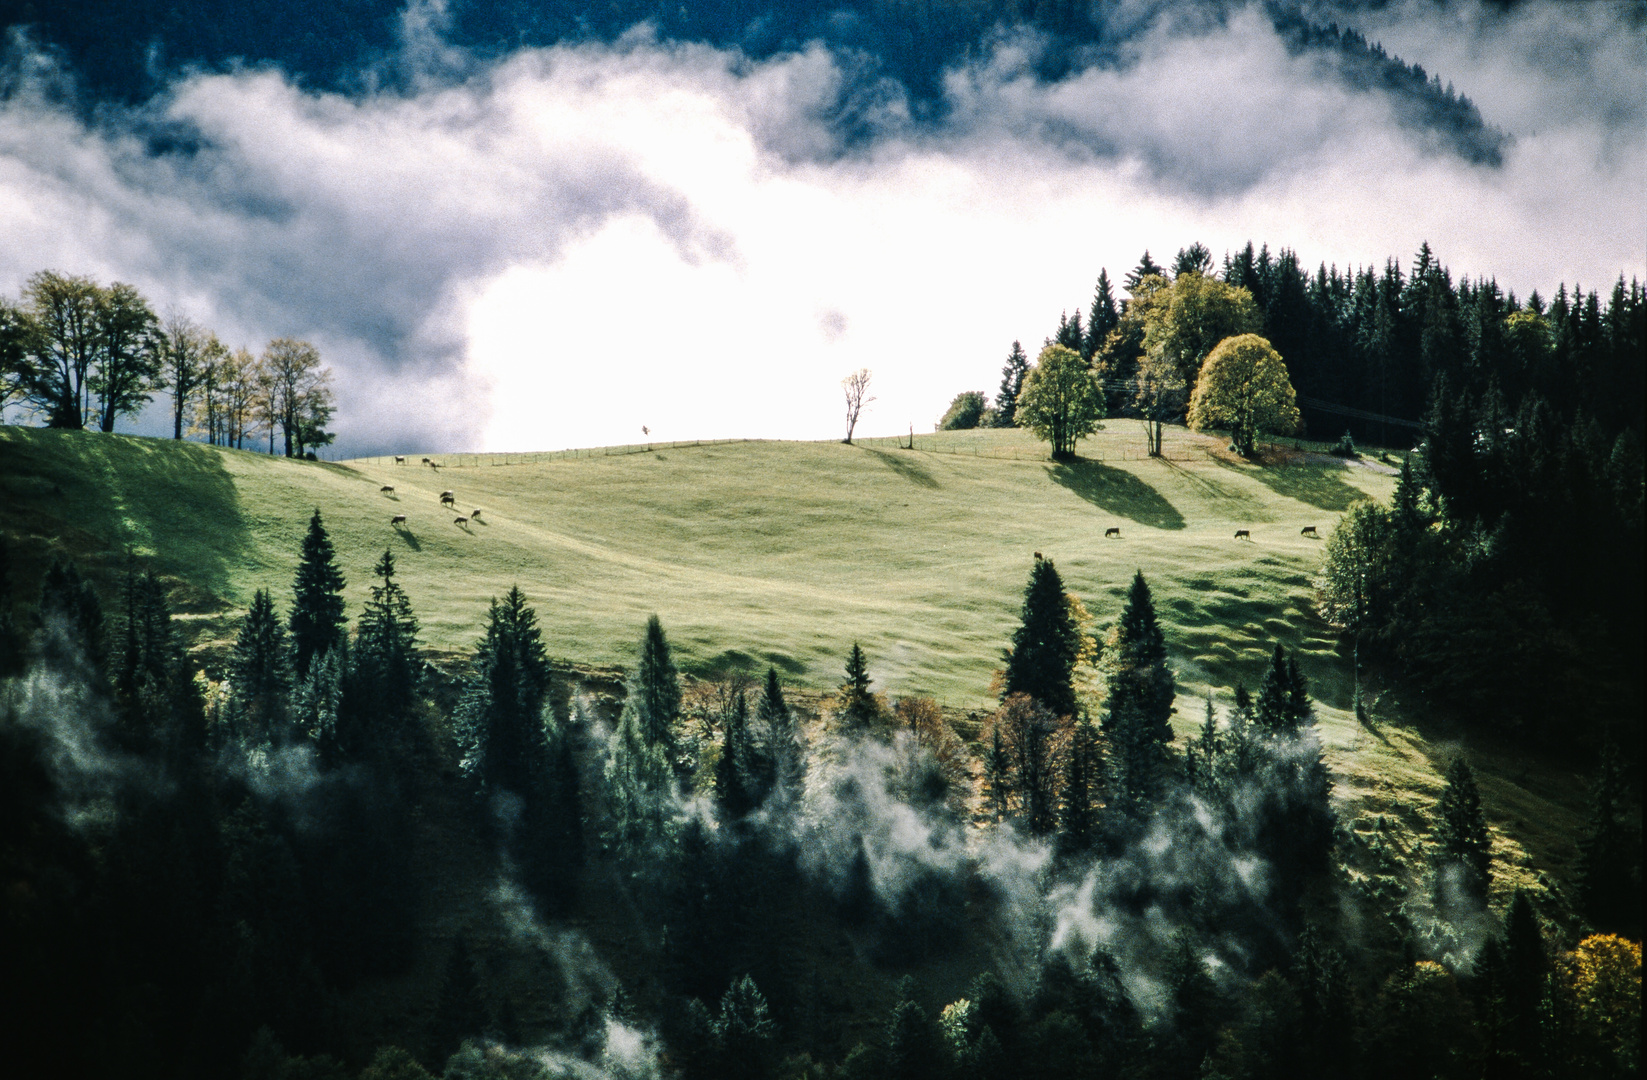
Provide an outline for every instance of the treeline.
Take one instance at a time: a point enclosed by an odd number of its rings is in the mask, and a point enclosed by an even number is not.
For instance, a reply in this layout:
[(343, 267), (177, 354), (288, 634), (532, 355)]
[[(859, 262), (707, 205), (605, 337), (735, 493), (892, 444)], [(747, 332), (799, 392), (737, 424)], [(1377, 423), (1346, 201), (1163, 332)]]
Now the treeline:
[[(1586, 754), (1606, 727), (1637, 762), (1641, 746), (1643, 618), (1643, 425), (1647, 399), (1647, 291), (1620, 278), (1607, 299), (1562, 285), (1548, 303), (1534, 291), (1524, 302), (1489, 280), (1457, 280), (1423, 245), (1408, 276), (1392, 259), (1383, 269), (1302, 271), (1294, 254), (1247, 246), (1216, 269), (1211, 253), (1198, 243), (1180, 251), (1169, 270), (1146, 254), (1124, 280), (1122, 299), (1103, 270), (1086, 315), (1066, 313), (1046, 343), (1083, 356), (1106, 398), (1107, 415), (1142, 419), (1156, 454), (1163, 422), (1208, 426), (1202, 373), (1216, 346), (1236, 335), (1262, 333), (1287, 367), (1268, 416), (1242, 434), (1234, 417), (1262, 415), (1257, 393), (1213, 422), (1231, 428), (1237, 446), (1252, 447), (1259, 432), (1283, 433), (1299, 418), (1385, 442), (1414, 440), (1394, 512), (1353, 511), (1329, 574), (1328, 611), (1378, 660), (1393, 660), (1406, 683), (1469, 723), (1530, 736), (1549, 745), (1580, 735)], [(941, 427), (1036, 424), (1019, 416), (1020, 401), (1038, 369), (1014, 342), (992, 407), (980, 391), (957, 396)], [(1322, 407), (1336, 406), (1394, 419), (1344, 419)], [(1354, 454), (1354, 435), (1346, 432), (1336, 452)], [(1287, 380), (1303, 396), (1292, 411)]]
[(210, 331), (181, 313), (159, 317), (135, 287), (118, 282), (105, 286), (91, 279), (48, 270), (31, 275), (17, 302), (0, 296), (0, 409), (17, 402), (52, 428), (113, 430), (119, 417), (139, 414), (157, 391), (170, 395), (174, 439), (195, 434), (215, 445), (240, 447), (265, 432), (271, 454), (279, 433), (286, 456), (309, 456), (335, 439), (325, 428), (336, 411), (329, 373), (313, 344), (289, 338), (273, 339), (258, 357), (245, 348), (230, 350)]
[[(0, 941), (8, 972), (0, 1014), (10, 1055), (33, 1071), (75, 1075), (299, 1077), (537, 1077), (604, 1069), (610, 1076), (927, 1078), (1396, 1075), (1624, 1076), (1638, 1053), (1639, 948), (1605, 936), (1558, 954), (1524, 895), (1475, 964), (1415, 961), (1414, 927), (1345, 893), (1330, 870), (1340, 841), (1307, 682), (1278, 646), (1254, 694), (1238, 685), (1182, 751), (1172, 748), (1175, 678), (1148, 584), (1138, 575), (1114, 623), (1097, 632), (1048, 559), (1033, 565), (992, 713), (973, 747), (961, 742), (931, 700), (879, 695), (857, 645), (819, 724), (793, 710), (776, 673), (684, 685), (660, 621), (651, 619), (612, 723), (549, 666), (536, 615), (517, 588), (490, 604), (484, 637), (459, 674), (445, 677), (417, 656), (418, 619), (387, 551), (351, 633), (330, 541), (317, 512), (304, 541), (286, 617), (259, 592), (216, 679), (195, 667), (155, 578), (134, 572), (107, 606), (69, 566), (54, 565), (27, 606), (0, 571), (0, 866), (8, 883)], [(1432, 839), (1435, 886), (1483, 902), (1495, 870), (1475, 782), (1462, 760), (1449, 773)], [(984, 936), (998, 959), (958, 1001), (906, 979), (876, 1037), (846, 1035), (865, 989)], [(591, 919), (595, 907), (627, 912), (626, 958), (615, 985), (546, 930)], [(1597, 867), (1626, 820), (1600, 795), (1584, 843)], [(859, 958), (825, 982), (818, 969), (831, 948)], [(1632, 909), (1616, 906), (1594, 917), (1603, 929)], [(638, 1032), (655, 1026), (664, 1042), (655, 1054)], [(394, 985), (398, 1008), (372, 1005)]]

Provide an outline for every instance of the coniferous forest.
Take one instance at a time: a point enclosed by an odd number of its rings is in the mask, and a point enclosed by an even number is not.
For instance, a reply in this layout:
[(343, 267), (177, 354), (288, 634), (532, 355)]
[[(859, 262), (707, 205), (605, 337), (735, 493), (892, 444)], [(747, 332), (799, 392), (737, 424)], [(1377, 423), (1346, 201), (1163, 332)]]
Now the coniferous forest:
[[(0, 562), (0, 636), (6, 1045), (31, 1074), (238, 1077), (1244, 1077), (1623, 1077), (1639, 1073), (1640, 873), (1641, 417), (1642, 289), (1515, 299), (1486, 282), (1453, 282), (1425, 248), (1412, 271), (1302, 274), (1291, 257), (1246, 248), (1215, 276), (1246, 292), (1304, 396), (1363, 412), (1345, 443), (1394, 418), (1415, 435), (1390, 504), (1357, 503), (1326, 539), (1317, 597), (1355, 657), (1439, 717), (1500, 744), (1581, 763), (1592, 784), (1571, 902), (1579, 922), (1556, 925), (1520, 890), (1498, 912), (1486, 902), (1500, 865), (1468, 756), (1451, 759), (1426, 843), (1423, 887), (1392, 894), (1386, 827), (1343, 820), (1299, 659), (1277, 642), (1258, 680), (1223, 688), (1186, 716), (1151, 582), (1136, 572), (1114, 617), (1100, 625), (1037, 552), (985, 715), (878, 688), (863, 644), (841, 640), (839, 688), (823, 696), (765, 675), (683, 676), (659, 618), (642, 625), (622, 679), (549, 659), (540, 612), (517, 587), (494, 598), (466, 659), (433, 663), (391, 549), (377, 557), (366, 603), (351, 612), (327, 523), (313, 512), (285, 594), (257, 591), (228, 648), (195, 650), (161, 580), (136, 562), (111, 587), (60, 561), (29, 582)], [(1130, 412), (1147, 333), (1137, 311), (1213, 268), (1192, 249), (1169, 272), (1145, 256), (1117, 304), (1105, 271), (1088, 320), (1066, 318), (1050, 341), (1094, 367), (1113, 416)], [(995, 404), (978, 397), (970, 423), (1007, 423), (1026, 360), (1015, 344)], [(1572, 556), (1573, 522), (1584, 522), (1586, 557)]]

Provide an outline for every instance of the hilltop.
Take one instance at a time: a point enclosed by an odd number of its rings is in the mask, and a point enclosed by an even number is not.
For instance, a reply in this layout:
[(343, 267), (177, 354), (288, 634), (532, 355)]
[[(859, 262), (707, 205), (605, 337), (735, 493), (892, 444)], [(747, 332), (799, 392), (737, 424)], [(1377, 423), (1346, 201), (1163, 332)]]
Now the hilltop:
[[(889, 438), (842, 443), (745, 442), (622, 447), (548, 454), (431, 455), (441, 468), (380, 458), (335, 463), (299, 461), (193, 443), (11, 427), (0, 428), (7, 468), (0, 480), (22, 580), (33, 580), (49, 552), (71, 556), (112, 586), (130, 554), (165, 577), (209, 667), (232, 636), (255, 589), (269, 588), (284, 608), (308, 514), (319, 506), (347, 577), (350, 613), (358, 612), (383, 549), (392, 549), (430, 651), (457, 659), (478, 640), (488, 601), (518, 582), (540, 613), (550, 654), (586, 667), (628, 666), (646, 615), (659, 612), (684, 669), (700, 675), (777, 666), (786, 681), (821, 692), (834, 686), (852, 641), (864, 644), (878, 691), (932, 696), (956, 712), (991, 707), (990, 683), (1014, 624), (1033, 552), (1052, 558), (1099, 628), (1114, 617), (1135, 568), (1151, 581), (1180, 682), (1178, 728), (1186, 736), (1201, 717), (1201, 695), (1256, 681), (1275, 641), (1298, 651), (1311, 682), (1346, 821), (1365, 831), (1384, 816), (1380, 842), (1418, 867), (1427, 818), (1453, 745), (1398, 726), (1363, 729), (1350, 712), (1349, 656), (1315, 610), (1312, 582), (1323, 541), (1299, 535), (1310, 524), (1325, 537), (1339, 514), (1360, 498), (1388, 498), (1395, 477), (1389, 465), (1282, 449), (1263, 467), (1237, 459), (1214, 438), (1169, 428), (1164, 459), (1148, 460), (1133, 424), (1111, 421), (1068, 466), (1046, 461), (1044, 447), (1020, 430), (919, 434), (912, 450)], [(1475, 749), (1504, 867), (1497, 890), (1564, 877), (1574, 857), (1582, 784), (1563, 766)], [(464, 529), (438, 498), (452, 489), (460, 512), (483, 510)]]

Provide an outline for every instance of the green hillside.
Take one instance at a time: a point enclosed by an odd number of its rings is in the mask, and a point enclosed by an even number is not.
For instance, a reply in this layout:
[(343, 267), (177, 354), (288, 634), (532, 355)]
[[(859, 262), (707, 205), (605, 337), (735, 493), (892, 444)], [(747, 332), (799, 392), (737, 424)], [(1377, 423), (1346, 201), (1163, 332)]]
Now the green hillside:
[[(788, 681), (820, 690), (833, 686), (852, 640), (864, 644), (880, 691), (931, 695), (953, 708), (985, 708), (1035, 551), (1050, 557), (1100, 625), (1113, 618), (1135, 568), (1151, 581), (1180, 679), (1179, 725), (1185, 733), (1200, 718), (1200, 695), (1244, 681), (1254, 686), (1276, 640), (1301, 651), (1345, 806), (1387, 818), (1381, 846), (1414, 859), (1450, 750), (1394, 726), (1368, 732), (1349, 713), (1348, 660), (1314, 610), (1312, 584), (1322, 541), (1299, 535), (1306, 524), (1326, 533), (1339, 513), (1361, 497), (1388, 497), (1394, 482), (1388, 466), (1302, 453), (1262, 467), (1239, 461), (1215, 439), (1170, 430), (1164, 460), (1144, 459), (1134, 425), (1112, 422), (1071, 465), (1052, 464), (1026, 432), (998, 431), (918, 435), (914, 451), (880, 439), (854, 444), (757, 442), (659, 447), (645, 452), (438, 456), (442, 469), (384, 459), (320, 464), (165, 440), (0, 427), (0, 490), (27, 581), (50, 551), (70, 555), (111, 583), (129, 552), (174, 582), (174, 601), (200, 629), (198, 645), (224, 644), (255, 588), (269, 588), (284, 607), (306, 519), (319, 506), (348, 577), (351, 611), (358, 611), (383, 548), (391, 549), (430, 648), (463, 653), (477, 640), (488, 600), (518, 582), (540, 612), (551, 654), (588, 665), (628, 665), (647, 613), (658, 611), (684, 666), (699, 673), (777, 665)], [(1498, 887), (1535, 883), (1533, 864), (1564, 874), (1580, 815), (1575, 777), (1514, 755), (1484, 765), (1483, 782), (1506, 869)], [(458, 511), (483, 510), (465, 529), (438, 500), (445, 488), (456, 492)]]

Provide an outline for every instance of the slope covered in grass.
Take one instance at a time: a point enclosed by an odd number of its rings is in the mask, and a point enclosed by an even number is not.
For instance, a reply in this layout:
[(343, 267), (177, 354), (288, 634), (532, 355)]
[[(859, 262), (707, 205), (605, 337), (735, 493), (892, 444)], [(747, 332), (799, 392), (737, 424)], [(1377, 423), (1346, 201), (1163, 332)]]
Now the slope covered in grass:
[[(1034, 551), (1050, 556), (1100, 626), (1114, 618), (1135, 568), (1150, 579), (1180, 682), (1178, 728), (1185, 737), (1201, 719), (1201, 694), (1256, 681), (1276, 640), (1299, 652), (1318, 701), (1318, 718), (1353, 846), (1350, 872), (1374, 892), (1419, 888), (1430, 817), (1453, 746), (1394, 725), (1369, 730), (1350, 713), (1349, 659), (1314, 610), (1312, 585), (1322, 541), (1299, 535), (1307, 524), (1326, 534), (1340, 513), (1361, 497), (1388, 498), (1394, 479), (1388, 467), (1296, 453), (1262, 467), (1233, 459), (1217, 440), (1169, 430), (1166, 461), (1143, 458), (1136, 426), (1121, 422), (1081, 445), (1082, 461), (1055, 465), (1025, 432), (991, 431), (918, 436), (913, 451), (879, 439), (856, 444), (754, 442), (538, 455), (445, 455), (441, 469), (380, 459), (330, 465), (154, 439), (0, 427), (0, 491), (20, 580), (33, 582), (51, 554), (69, 555), (111, 586), (131, 557), (167, 577), (202, 646), (227, 642), (255, 588), (269, 588), (284, 609), (307, 517), (320, 507), (347, 576), (351, 617), (359, 611), (381, 551), (391, 549), (432, 649), (467, 653), (479, 636), (488, 600), (518, 582), (539, 611), (551, 654), (584, 664), (628, 666), (646, 615), (659, 612), (684, 667), (702, 673), (776, 665), (790, 683), (822, 690), (837, 684), (851, 642), (863, 643), (879, 691), (931, 695), (960, 710), (990, 707), (989, 683), (1014, 624)], [(1495, 899), (1519, 884), (1549, 896), (1572, 869), (1583, 787), (1569, 768), (1473, 747), (1499, 862)], [(438, 499), (451, 488), (460, 513), (483, 510), (464, 528)]]
[[(1124, 424), (1082, 445), (1084, 461), (1054, 465), (1024, 432), (922, 436), (915, 451), (884, 443), (731, 443), (605, 456), (464, 455), (440, 470), (383, 459), (334, 465), (155, 440), (0, 428), (10, 466), (0, 484), (13, 516), (7, 528), (112, 570), (127, 549), (179, 583), (182, 607), (200, 616), (242, 608), (256, 588), (270, 588), (284, 605), (309, 511), (320, 507), (348, 578), (351, 609), (359, 611), (376, 557), (391, 548), (432, 647), (466, 650), (478, 636), (488, 599), (518, 582), (541, 611), (552, 653), (592, 663), (625, 663), (647, 613), (659, 612), (686, 666), (700, 670), (776, 665), (797, 683), (830, 686), (852, 641), (863, 642), (881, 690), (930, 694), (955, 705), (983, 705), (1035, 550), (1051, 558), (1100, 623), (1111, 618), (1135, 568), (1153, 583), (1182, 673), (1195, 683), (1252, 678), (1274, 639), (1324, 658), (1333, 642), (1311, 611), (1311, 585), (1321, 542), (1298, 535), (1305, 524), (1326, 529), (1354, 499), (1389, 494), (1388, 472), (1317, 457), (1262, 468), (1234, 460), (1215, 441), (1176, 431), (1166, 462), (1136, 458), (1137, 433)], [(483, 508), (464, 528), (438, 499), (454, 489), (460, 514)]]

